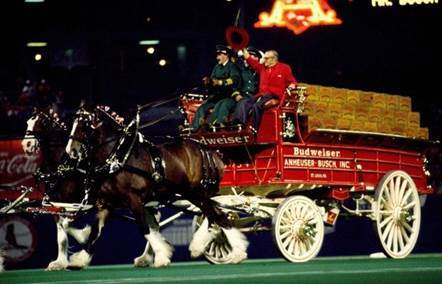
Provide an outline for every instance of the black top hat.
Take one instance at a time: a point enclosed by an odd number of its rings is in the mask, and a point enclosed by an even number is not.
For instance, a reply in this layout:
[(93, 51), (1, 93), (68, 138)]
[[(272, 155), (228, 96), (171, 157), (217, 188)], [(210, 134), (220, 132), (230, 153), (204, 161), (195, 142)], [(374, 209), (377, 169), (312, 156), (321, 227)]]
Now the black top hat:
[(262, 56), (262, 53), (256, 48), (252, 46), (248, 46), (250, 47), (247, 47), (247, 52), (248, 50), (249, 54), (253, 55), (259, 58), (263, 57)]
[(220, 53), (230, 56), (232, 55), (232, 50), (228, 47), (224, 45), (216, 45), (216, 52), (219, 53)]

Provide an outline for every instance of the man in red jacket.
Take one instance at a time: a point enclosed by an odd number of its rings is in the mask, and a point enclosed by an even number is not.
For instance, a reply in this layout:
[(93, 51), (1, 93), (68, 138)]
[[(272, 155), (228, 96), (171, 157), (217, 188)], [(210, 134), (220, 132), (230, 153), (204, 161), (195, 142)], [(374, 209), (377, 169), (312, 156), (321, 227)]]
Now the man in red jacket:
[(238, 123), (245, 124), (248, 118), (248, 114), (252, 111), (252, 126), (254, 130), (258, 130), (265, 103), (272, 99), (282, 100), (286, 87), (295, 88), (297, 83), (295, 78), (289, 65), (279, 62), (279, 56), (277, 51), (273, 50), (266, 51), (263, 57), (263, 62), (261, 63), (255, 58), (250, 57), (247, 49), (243, 49), (244, 58), (251, 67), (259, 73), (260, 82), (258, 93), (253, 97), (249, 99), (240, 101), (235, 111), (233, 123)]

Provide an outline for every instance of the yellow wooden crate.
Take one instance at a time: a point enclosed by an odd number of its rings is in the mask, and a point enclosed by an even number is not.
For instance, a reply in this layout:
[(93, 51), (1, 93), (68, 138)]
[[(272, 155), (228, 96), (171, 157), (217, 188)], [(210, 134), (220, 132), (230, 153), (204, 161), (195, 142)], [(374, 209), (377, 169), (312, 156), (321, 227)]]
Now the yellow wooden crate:
[(392, 123), (381, 123), (377, 122), (377, 126), (378, 132), (383, 133), (389, 134), (392, 133), (392, 129), (394, 126), (394, 124)]
[(338, 118), (336, 124), (336, 128), (339, 129), (346, 130), (350, 130), (351, 128), (352, 121), (351, 119), (343, 118)]
[(365, 123), (364, 121), (364, 125), (363, 127), (364, 131), (371, 132), (378, 132), (377, 122), (376, 124), (376, 122), (372, 122), (366, 121)]
[(339, 103), (330, 102), (328, 106), (328, 114), (334, 116), (341, 117), (342, 115), (342, 104), (337, 104)]
[(378, 108), (371, 108), (368, 112), (368, 121), (371, 122), (378, 122), (381, 118), (382, 120), (383, 115), (385, 112)]
[(304, 84), (307, 88), (307, 92), (308, 96), (305, 105), (305, 110), (304, 114), (308, 116), (308, 125), (309, 129), (320, 128), (333, 128), (347, 130), (352, 130), (402, 135), (410, 137), (419, 137), (423, 139), (428, 139), (428, 128), (420, 128), (420, 114), (417, 112), (411, 112), (411, 98), (403, 96), (365, 91), (316, 85)]
[(409, 124), (418, 125), (419, 127), (420, 123), (420, 113), (418, 112), (409, 112), (408, 115), (408, 120)]
[(399, 110), (401, 111), (396, 111), (394, 114), (394, 120), (396, 124), (404, 124), (404, 125), (408, 124), (408, 118), (409, 112)]
[(362, 131), (364, 130), (364, 122), (357, 119), (355, 119), (354, 121), (353, 119), (351, 126), (351, 130)]
[(359, 104), (360, 100), (359, 99), (359, 91), (355, 90), (348, 90), (346, 94), (346, 99), (347, 103), (353, 104), (354, 105)]
[(403, 124), (399, 123), (395, 123), (391, 130), (393, 134), (407, 136), (406, 132), (407, 128), (407, 126), (404, 122)]
[(331, 99), (330, 103), (343, 104), (347, 101), (347, 89), (343, 89), (337, 88), (333, 91), (333, 96)]
[(386, 109), (388, 111), (395, 111), (399, 110), (399, 97), (401, 96), (396, 95), (392, 95), (384, 94), (387, 96), (385, 97)]
[(373, 102), (373, 94), (372, 92), (360, 91), (359, 96), (359, 100), (361, 104), (367, 107), (371, 106)]
[(402, 111), (411, 111), (411, 98), (409, 97), (403, 96), (399, 96), (399, 109)]
[(322, 103), (323, 102), (329, 103), (332, 98), (333, 94), (332, 92), (332, 88), (328, 87), (320, 87), (318, 95), (319, 95), (319, 99)]
[(378, 93), (372, 93), (372, 106), (375, 108), (385, 110), (386, 108), (386, 99), (387, 95), (386, 94)]
[(428, 140), (429, 138), (429, 129), (427, 128), (419, 128), (419, 131), (418, 138), (424, 139)]

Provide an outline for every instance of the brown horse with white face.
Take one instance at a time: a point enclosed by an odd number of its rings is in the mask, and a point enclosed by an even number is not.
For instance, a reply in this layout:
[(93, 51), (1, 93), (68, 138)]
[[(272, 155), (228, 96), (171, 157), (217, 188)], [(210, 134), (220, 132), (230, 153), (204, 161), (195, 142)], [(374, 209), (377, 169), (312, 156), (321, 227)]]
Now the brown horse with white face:
[[(153, 250), (154, 258), (154, 266), (160, 266), (169, 265), (172, 251), (164, 238), (159, 234), (158, 225), (148, 223), (153, 219), (145, 209), (144, 205), (151, 201), (157, 201), (166, 204), (179, 200), (187, 200), (200, 209), (207, 219), (195, 234), (190, 246), (191, 254), (195, 257), (201, 255), (210, 241), (215, 237), (208, 226), (215, 223), (221, 226), (233, 249), (233, 262), (239, 262), (246, 257), (247, 242), (243, 234), (238, 229), (230, 227), (230, 222), (211, 198), (218, 194), (219, 182), (223, 175), (224, 164), (217, 154), (203, 148), (199, 143), (189, 140), (179, 140), (159, 145), (154, 145), (146, 141), (143, 136), (138, 130), (136, 118), (129, 124), (121, 134), (108, 124), (109, 116), (102, 108), (83, 108), (79, 110), (74, 121), (66, 151), (71, 158), (78, 159), (79, 164), (85, 163), (92, 167), (88, 170), (95, 181), (90, 194), (95, 196), (100, 208), (112, 209), (118, 207), (125, 207), (131, 210), (140, 229)], [(147, 247), (145, 253), (134, 261), (146, 261)], [(105, 216), (100, 222), (104, 224)]]

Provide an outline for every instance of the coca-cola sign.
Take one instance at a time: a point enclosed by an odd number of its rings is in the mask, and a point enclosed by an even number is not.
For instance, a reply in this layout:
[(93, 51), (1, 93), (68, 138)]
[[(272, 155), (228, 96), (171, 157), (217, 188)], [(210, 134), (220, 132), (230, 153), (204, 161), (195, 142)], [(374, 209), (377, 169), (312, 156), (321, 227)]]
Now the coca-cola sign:
[(34, 185), (33, 175), (37, 170), (41, 162), (41, 155), (26, 155), (23, 151), (21, 140), (7, 140), (5, 141), (0, 141), (0, 185), (7, 186), (19, 186), (21, 185), (30, 186)]

